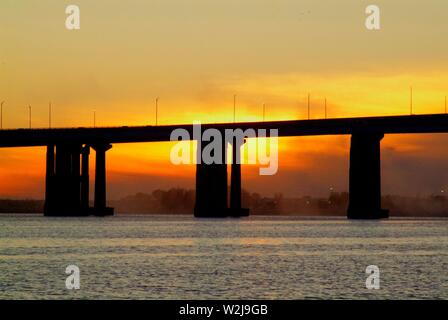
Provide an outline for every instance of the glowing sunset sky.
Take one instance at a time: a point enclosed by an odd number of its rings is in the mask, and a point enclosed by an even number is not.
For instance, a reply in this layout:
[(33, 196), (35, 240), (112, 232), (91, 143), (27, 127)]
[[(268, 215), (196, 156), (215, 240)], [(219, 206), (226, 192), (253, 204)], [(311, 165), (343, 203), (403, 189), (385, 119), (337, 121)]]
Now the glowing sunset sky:
[[(366, 6), (372, 1), (349, 0), (339, 1), (309, 0), (152, 0), (148, 1), (86, 0), (68, 1), (46, 0), (2, 0), (0, 4), (0, 101), (4, 100), (3, 128), (28, 127), (28, 105), (32, 106), (32, 126), (48, 127), (48, 102), (52, 101), (52, 126), (92, 126), (94, 109), (98, 126), (154, 124), (154, 99), (159, 96), (159, 124), (232, 121), (233, 117), (233, 93), (237, 94), (237, 121), (262, 120), (262, 103), (266, 103), (267, 120), (306, 118), (306, 94), (311, 93), (311, 117), (324, 117), (324, 98), (328, 98), (328, 117), (340, 117), (409, 114), (409, 86), (414, 88), (414, 113), (444, 113), (444, 99), (448, 92), (448, 22), (448, 2), (444, 0), (417, 1), (412, 0), (374, 1), (381, 9), (381, 31), (368, 31), (364, 26)], [(310, 137), (280, 140), (280, 169), (276, 177), (258, 177), (256, 166), (244, 167), (243, 187), (266, 194), (281, 192), (290, 195), (327, 194), (329, 185), (340, 191), (347, 190), (349, 137)], [(383, 188), (385, 193), (429, 194), (447, 187), (448, 136), (412, 136), (387, 136), (383, 141)], [(108, 154), (108, 185), (110, 199), (140, 191), (149, 192), (155, 188), (194, 187), (194, 166), (178, 167), (169, 164), (170, 143), (116, 145)], [(0, 197), (43, 197), (45, 152), (44, 148), (0, 149)], [(65, 7), (70, 4), (79, 5), (81, 12), (81, 30), (72, 32), (65, 28)]]

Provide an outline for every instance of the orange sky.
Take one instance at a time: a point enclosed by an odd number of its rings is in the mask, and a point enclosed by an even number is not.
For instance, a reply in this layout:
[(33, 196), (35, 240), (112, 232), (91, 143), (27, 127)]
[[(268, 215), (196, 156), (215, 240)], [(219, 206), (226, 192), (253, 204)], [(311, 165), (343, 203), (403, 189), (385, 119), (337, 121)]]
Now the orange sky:
[[(409, 86), (414, 88), (414, 113), (444, 113), (444, 99), (448, 92), (448, 45), (446, 41), (448, 3), (443, 0), (417, 1), (410, 0), (376, 1), (381, 9), (381, 31), (368, 31), (364, 26), (364, 9), (371, 2), (355, 0), (340, 1), (246, 0), (201, 0), (107, 1), (77, 0), (81, 13), (81, 30), (69, 32), (64, 26), (66, 1), (50, 1), (3, 0), (0, 4), (0, 101), (4, 100), (3, 128), (27, 127), (28, 123), (28, 105), (32, 106), (32, 126), (48, 127), (48, 102), (52, 102), (52, 126), (91, 126), (96, 111), (97, 126), (154, 124), (154, 98), (159, 97), (159, 124), (232, 121), (233, 115), (233, 94), (237, 94), (237, 121), (262, 120), (262, 103), (266, 103), (266, 120), (306, 118), (306, 94), (311, 93), (311, 118), (324, 117), (323, 101), (328, 98), (328, 117), (409, 114)], [(293, 195), (326, 194), (330, 186), (342, 191), (347, 189), (349, 137), (310, 137), (280, 140), (280, 170), (275, 177), (258, 177), (256, 165), (243, 168), (244, 187), (267, 194), (278, 192)], [(433, 194), (448, 186), (445, 173), (447, 136), (387, 136), (383, 141), (383, 185), (386, 193)], [(136, 192), (176, 186), (194, 187), (194, 166), (178, 167), (169, 164), (170, 143), (116, 145), (108, 154), (108, 175), (109, 197), (115, 198)], [(43, 197), (45, 149), (40, 148), (0, 149), (0, 197), (28, 197), (39, 198)]]

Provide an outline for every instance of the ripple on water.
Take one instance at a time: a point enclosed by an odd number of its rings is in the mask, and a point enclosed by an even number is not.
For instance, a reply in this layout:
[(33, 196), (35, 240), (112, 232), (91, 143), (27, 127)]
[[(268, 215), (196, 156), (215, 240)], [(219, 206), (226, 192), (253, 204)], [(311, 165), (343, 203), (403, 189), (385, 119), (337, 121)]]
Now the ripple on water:
[[(46, 218), (38, 216), (7, 215), (0, 218), (0, 298), (33, 299), (51, 298), (130, 299), (317, 299), (405, 299), (448, 298), (448, 220), (430, 220), (348, 221), (344, 219), (307, 219), (276, 217), (254, 217), (238, 220), (197, 220), (190, 217), (172, 216), (122, 216), (106, 218)], [(77, 264), (81, 271), (81, 290), (71, 291), (65, 289), (65, 267), (70, 264)], [(365, 290), (365, 267), (372, 264), (379, 266), (381, 271), (381, 290)]]

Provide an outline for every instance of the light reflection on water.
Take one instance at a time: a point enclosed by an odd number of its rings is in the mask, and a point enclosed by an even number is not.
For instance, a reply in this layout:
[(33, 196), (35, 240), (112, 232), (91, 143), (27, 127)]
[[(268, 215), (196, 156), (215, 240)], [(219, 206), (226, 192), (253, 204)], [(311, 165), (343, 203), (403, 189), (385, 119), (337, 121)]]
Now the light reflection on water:
[[(185, 216), (122, 216), (106, 218), (46, 218), (39, 216), (9, 215), (0, 217), (0, 298), (34, 299), (51, 298), (64, 299), (69, 298), (182, 299), (297, 299), (308, 298), (341, 299), (448, 298), (448, 219), (430, 220), (348, 221), (344, 219), (308, 219), (277, 217), (253, 217), (242, 219), (196, 219)], [(81, 289), (76, 291), (65, 290), (65, 266), (76, 263), (81, 270)], [(365, 267), (372, 264), (380, 266), (381, 275), (381, 289), (373, 291), (365, 289)]]

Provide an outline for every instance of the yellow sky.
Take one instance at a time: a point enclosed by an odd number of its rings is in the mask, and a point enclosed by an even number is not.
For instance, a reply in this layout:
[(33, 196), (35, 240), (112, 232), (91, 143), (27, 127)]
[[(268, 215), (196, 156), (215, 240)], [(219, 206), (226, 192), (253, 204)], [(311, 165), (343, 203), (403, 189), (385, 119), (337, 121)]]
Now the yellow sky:
[[(203, 122), (231, 121), (233, 117), (233, 94), (237, 94), (237, 121), (261, 120), (264, 102), (267, 120), (304, 118), (306, 114), (306, 95), (311, 93), (311, 117), (324, 117), (323, 100), (328, 99), (328, 117), (409, 114), (409, 86), (414, 88), (414, 113), (444, 113), (444, 98), (448, 93), (448, 44), (446, 40), (448, 3), (444, 0), (379, 0), (374, 2), (381, 8), (381, 31), (369, 31), (364, 27), (365, 9), (372, 1), (349, 0), (337, 1), (309, 0), (153, 0), (149, 1), (87, 0), (68, 1), (52, 0), (3, 0), (0, 4), (0, 101), (4, 100), (3, 124), (5, 128), (27, 127), (28, 123), (28, 105), (32, 106), (32, 124), (36, 127), (48, 127), (48, 101), (52, 102), (52, 126), (92, 126), (94, 110), (98, 125), (133, 125), (154, 123), (154, 99), (159, 96), (159, 124), (187, 123), (197, 119)], [(159, 186), (167, 187), (176, 183), (192, 187), (194, 168), (173, 168), (168, 164), (169, 144), (133, 144), (114, 147), (108, 159), (110, 188), (117, 196), (138, 190), (143, 191)], [(346, 137), (282, 139), (281, 157), (284, 168), (274, 180), (283, 181), (294, 171), (298, 178), (306, 179), (310, 189), (296, 187), (304, 192), (323, 192), (329, 183), (345, 188), (346, 164), (342, 159), (337, 174), (328, 167), (328, 183), (319, 188), (320, 175), (309, 177), (315, 157), (330, 158), (338, 154), (344, 160), (348, 141)], [(30, 195), (37, 198), (42, 194), (43, 150), (36, 148), (16, 150), (0, 150), (0, 170), (4, 183), (0, 184), (0, 196)], [(81, 30), (70, 31), (65, 28), (65, 6), (77, 3), (81, 12)], [(400, 152), (402, 146), (412, 145), (412, 150), (419, 150), (425, 138), (390, 138), (391, 149)], [(424, 189), (428, 192), (444, 182), (435, 178)], [(260, 190), (269, 193), (283, 190), (280, 186)], [(26, 164), (26, 173), (17, 174), (19, 163)], [(185, 180), (169, 179), (174, 172), (184, 176)], [(256, 188), (260, 183), (254, 183), (247, 188)], [(301, 147), (297, 155), (298, 140)]]

